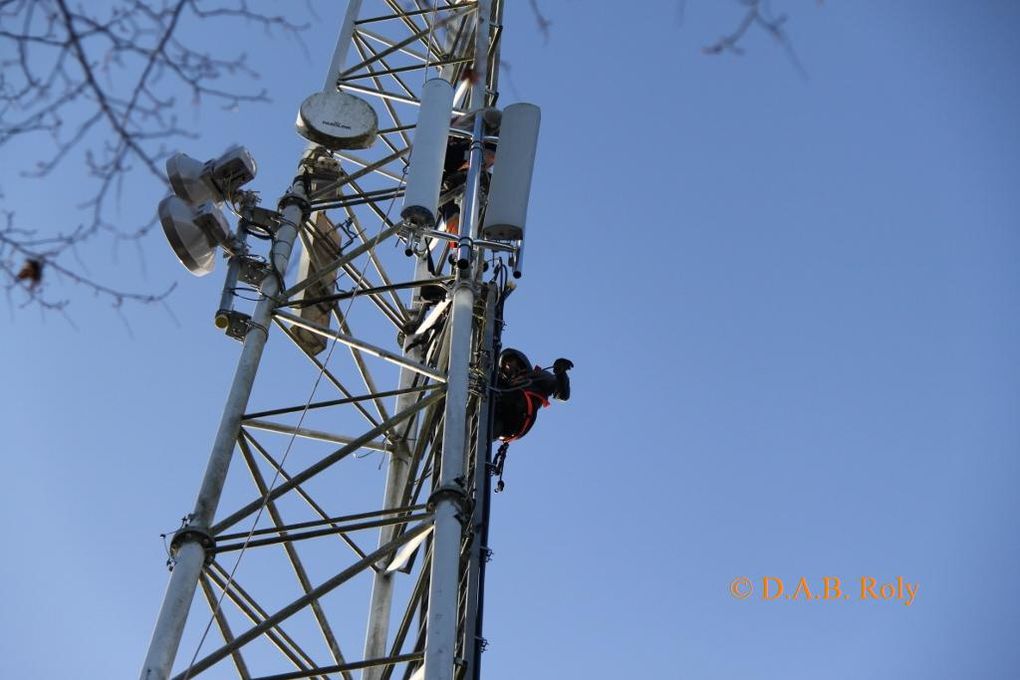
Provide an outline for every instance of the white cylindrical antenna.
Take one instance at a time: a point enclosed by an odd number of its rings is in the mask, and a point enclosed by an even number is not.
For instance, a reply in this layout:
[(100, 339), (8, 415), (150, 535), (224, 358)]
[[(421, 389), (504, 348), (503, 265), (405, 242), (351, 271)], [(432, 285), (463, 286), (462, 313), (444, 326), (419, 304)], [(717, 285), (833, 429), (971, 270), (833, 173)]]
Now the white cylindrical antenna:
[(421, 96), (421, 103), (408, 170), (402, 217), (422, 226), (435, 224), (448, 138), (454, 91), (452, 85), (446, 80), (435, 77), (424, 84)]
[(519, 103), (507, 106), (503, 113), (495, 164), (482, 232), (483, 238), (498, 240), (519, 240), (523, 239), (541, 117), (540, 109), (533, 104)]

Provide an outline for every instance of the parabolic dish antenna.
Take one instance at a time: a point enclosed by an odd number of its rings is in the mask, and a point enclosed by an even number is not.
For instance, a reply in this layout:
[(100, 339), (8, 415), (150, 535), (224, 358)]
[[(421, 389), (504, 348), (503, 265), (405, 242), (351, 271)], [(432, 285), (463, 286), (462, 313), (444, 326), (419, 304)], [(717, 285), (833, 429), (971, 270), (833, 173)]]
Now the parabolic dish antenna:
[(334, 91), (314, 93), (301, 104), (296, 122), (297, 131), (304, 137), (329, 149), (363, 149), (372, 146), (378, 132), (378, 117), (373, 107), (364, 100), (344, 92)]

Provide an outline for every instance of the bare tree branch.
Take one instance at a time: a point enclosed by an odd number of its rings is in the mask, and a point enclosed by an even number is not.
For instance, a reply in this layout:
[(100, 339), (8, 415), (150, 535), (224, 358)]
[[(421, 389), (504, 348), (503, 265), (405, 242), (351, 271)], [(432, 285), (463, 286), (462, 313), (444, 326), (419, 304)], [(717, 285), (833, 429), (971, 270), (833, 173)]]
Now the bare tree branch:
[(745, 13), (736, 27), (732, 32), (721, 37), (715, 42), (702, 48), (703, 53), (713, 55), (728, 52), (742, 56), (745, 52), (739, 43), (753, 26), (763, 30), (779, 43), (793, 65), (803, 78), (807, 78), (807, 73), (800, 62), (784, 29), (787, 18), (785, 14), (773, 15), (768, 0), (738, 0), (745, 8)]
[(538, 29), (542, 35), (545, 43), (548, 44), (551, 32), (552, 23), (541, 11), (538, 5), (538, 0), (529, 0), (529, 5), (532, 12)]
[[(6, 214), (6, 227), (0, 228), (0, 270), (9, 296), (19, 290), (24, 303), (62, 309), (67, 300), (54, 302), (43, 295), (47, 273), (54, 273), (120, 305), (126, 302), (155, 302), (166, 296), (127, 293), (96, 281), (65, 260), (99, 233), (118, 241), (140, 239), (156, 222), (126, 226), (108, 218), (109, 204), (129, 173), (141, 167), (158, 182), (166, 182), (161, 166), (171, 140), (195, 136), (177, 123), (178, 93), (189, 93), (191, 106), (212, 100), (231, 110), (243, 103), (269, 101), (265, 90), (247, 89), (257, 74), (247, 64), (244, 54), (229, 59), (192, 46), (187, 39), (189, 25), (212, 21), (240, 22), (294, 37), (304, 28), (285, 17), (252, 10), (248, 0), (118, 0), (98, 7), (74, 0), (0, 0), (0, 149), (23, 137), (38, 136), (49, 145), (22, 173), (23, 177), (44, 180), (70, 158), (82, 158), (95, 190), (82, 206), (87, 212), (85, 222), (66, 234), (40, 235), (38, 229), (18, 225), (13, 215)], [(232, 85), (220, 84), (232, 77)]]
[(15, 227), (13, 213), (4, 213), (5, 223), (0, 229), (0, 271), (5, 279), (3, 286), (9, 301), (16, 291), (22, 294), (21, 306), (35, 304), (45, 309), (63, 311), (70, 301), (64, 299), (56, 299), (46, 296), (41, 285), (45, 273), (51, 271), (60, 278), (90, 290), (95, 296), (107, 299), (115, 307), (121, 307), (125, 302), (152, 303), (164, 300), (174, 288), (175, 284), (159, 294), (126, 292), (99, 283), (76, 270), (63, 265), (58, 261), (59, 255), (74, 248), (81, 238), (81, 228), (69, 234), (40, 238), (35, 232)]

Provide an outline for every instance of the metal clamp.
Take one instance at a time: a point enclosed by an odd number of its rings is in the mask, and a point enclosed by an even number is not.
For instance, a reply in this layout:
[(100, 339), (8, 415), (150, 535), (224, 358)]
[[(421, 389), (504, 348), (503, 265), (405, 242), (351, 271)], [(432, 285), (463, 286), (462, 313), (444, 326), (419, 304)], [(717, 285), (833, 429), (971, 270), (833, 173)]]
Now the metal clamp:
[(429, 512), (434, 512), (435, 508), (439, 501), (446, 499), (453, 500), (459, 509), (457, 517), (464, 525), (466, 517), (470, 515), (469, 503), (466, 491), (464, 487), (464, 478), (458, 477), (455, 484), (449, 484), (440, 486), (432, 492), (427, 501), (427, 508)]
[(242, 225), (248, 231), (253, 231), (269, 236), (275, 234), (281, 222), (281, 214), (276, 211), (252, 205), (242, 208), (241, 213), (241, 219)]
[(252, 257), (243, 257), (239, 259), (239, 266), (238, 277), (241, 282), (252, 286), (259, 287), (266, 277), (272, 273), (273, 269), (270, 264), (260, 259)]
[[(279, 202), (278, 207), (281, 214), (289, 205), (295, 205), (300, 208), (302, 215), (302, 220), (306, 219), (311, 212), (311, 206), (309, 202), (305, 197), (295, 193), (287, 193)], [(301, 181), (305, 181), (306, 178), (302, 178)]]
[(466, 493), (462, 487), (451, 485), (443, 485), (432, 492), (427, 501), (427, 507), (430, 512), (433, 511), (438, 502), (444, 499), (453, 499), (459, 506), (464, 506), (466, 499)]
[(239, 311), (221, 309), (216, 314), (214, 321), (216, 327), (224, 331), (227, 336), (238, 340), (243, 341), (253, 324), (249, 315)]
[(205, 527), (201, 527), (196, 525), (188, 525), (180, 529), (174, 533), (170, 545), (171, 555), (175, 557), (183, 542), (190, 540), (197, 541), (203, 549), (205, 556), (205, 564), (209, 566), (215, 557), (216, 547), (215, 540)]

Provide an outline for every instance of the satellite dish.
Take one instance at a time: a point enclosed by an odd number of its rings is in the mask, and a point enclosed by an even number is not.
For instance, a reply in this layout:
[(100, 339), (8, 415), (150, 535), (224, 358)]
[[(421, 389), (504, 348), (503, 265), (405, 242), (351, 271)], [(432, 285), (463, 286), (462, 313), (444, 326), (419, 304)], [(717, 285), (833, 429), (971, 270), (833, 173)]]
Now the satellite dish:
[(166, 164), (167, 175), (174, 193), (189, 203), (197, 205), (203, 203), (217, 200), (212, 189), (204, 179), (204, 170), (206, 164), (182, 153), (177, 153), (167, 159)]
[(174, 154), (166, 162), (167, 175), (175, 195), (164, 199), (158, 206), (158, 215), (167, 240), (180, 262), (195, 276), (203, 276), (213, 271), (215, 264), (215, 250), (221, 245), (231, 256), (244, 249), (242, 243), (232, 237), (227, 220), (217, 205), (236, 198), (235, 194), (239, 188), (254, 179), (257, 169), (254, 156), (242, 146), (231, 146), (220, 157), (204, 163), (181, 153)]
[(226, 241), (229, 237), (229, 226), (221, 212), (211, 203), (205, 203), (197, 208), (193, 207), (177, 196), (170, 196), (161, 201), (158, 208), (159, 219), (168, 242), (179, 260), (186, 269), (195, 276), (203, 276), (213, 272), (215, 265), (215, 254), (217, 245)]
[(231, 193), (254, 178), (257, 170), (256, 163), (250, 152), (243, 147), (233, 146), (218, 158), (204, 163), (182, 153), (173, 154), (166, 162), (167, 175), (174, 193), (192, 205), (199, 205), (206, 202), (223, 203)]
[(344, 92), (334, 91), (314, 93), (302, 103), (295, 123), (298, 133), (307, 139), (330, 149), (364, 149), (370, 147), (374, 142), (378, 132), (378, 118), (374, 109), (367, 101)]

